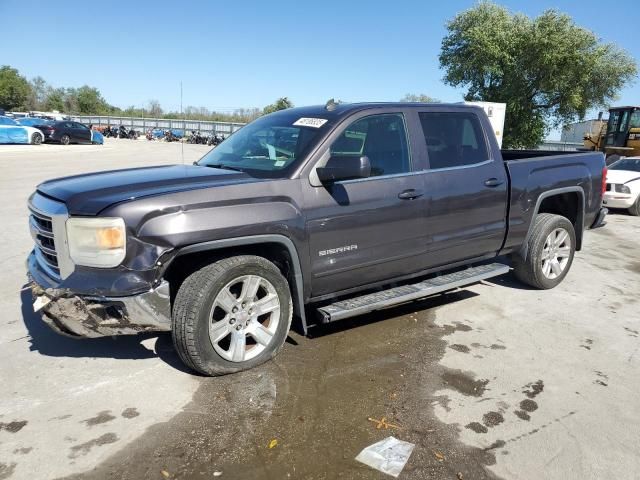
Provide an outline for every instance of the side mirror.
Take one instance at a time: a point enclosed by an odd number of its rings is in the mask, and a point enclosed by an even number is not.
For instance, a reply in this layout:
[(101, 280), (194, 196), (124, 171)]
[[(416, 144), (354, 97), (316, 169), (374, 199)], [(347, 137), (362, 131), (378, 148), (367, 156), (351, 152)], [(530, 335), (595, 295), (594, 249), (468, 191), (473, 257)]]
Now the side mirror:
[(319, 180), (323, 183), (329, 183), (341, 180), (345, 180), (361, 178), (368, 178), (371, 174), (371, 166), (369, 158), (366, 156), (354, 157), (356, 156), (332, 156), (327, 162), (324, 167), (318, 167), (316, 170)]

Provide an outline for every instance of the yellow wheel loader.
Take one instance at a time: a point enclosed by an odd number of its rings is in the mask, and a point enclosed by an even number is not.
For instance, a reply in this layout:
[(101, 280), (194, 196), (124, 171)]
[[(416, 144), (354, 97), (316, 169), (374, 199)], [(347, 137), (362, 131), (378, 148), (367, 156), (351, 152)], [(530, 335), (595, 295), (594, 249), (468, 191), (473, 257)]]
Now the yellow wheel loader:
[(640, 156), (640, 106), (626, 106), (624, 107), (614, 107), (609, 110), (609, 118), (606, 124), (601, 125), (600, 131), (587, 133), (584, 137), (584, 145), (586, 149), (596, 151), (601, 151), (605, 153), (607, 166), (622, 157)]

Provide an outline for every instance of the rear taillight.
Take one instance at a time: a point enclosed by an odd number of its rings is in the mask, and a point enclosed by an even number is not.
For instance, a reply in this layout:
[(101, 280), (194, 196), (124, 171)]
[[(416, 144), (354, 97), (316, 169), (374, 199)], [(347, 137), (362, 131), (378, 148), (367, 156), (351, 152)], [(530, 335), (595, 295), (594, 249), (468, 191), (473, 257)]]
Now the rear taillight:
[(601, 193), (601, 197), (603, 197), (606, 191), (607, 173), (607, 169), (605, 166), (602, 171), (602, 176)]

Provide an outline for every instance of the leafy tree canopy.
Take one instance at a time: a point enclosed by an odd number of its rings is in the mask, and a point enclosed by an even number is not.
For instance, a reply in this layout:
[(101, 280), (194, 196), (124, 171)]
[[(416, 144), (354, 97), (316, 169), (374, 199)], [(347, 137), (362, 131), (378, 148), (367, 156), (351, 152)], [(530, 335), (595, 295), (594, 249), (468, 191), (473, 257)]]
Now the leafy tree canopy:
[(109, 106), (102, 96), (98, 89), (84, 85), (73, 92), (77, 106), (78, 113), (83, 114), (105, 114), (109, 112)]
[(440, 101), (435, 98), (429, 96), (425, 94), (414, 94), (406, 93), (400, 100), (400, 102), (408, 102), (431, 103), (436, 103)]
[(521, 14), (513, 14), (505, 8), (489, 2), (483, 2), (468, 10), (459, 14), (447, 24), (448, 33), (443, 39), (439, 61), (445, 72), (444, 81), (449, 85), (467, 88), (465, 99), (508, 103), (503, 140), (505, 147), (535, 147), (542, 141), (549, 128), (584, 117), (589, 109), (609, 106), (623, 87), (637, 76), (636, 61), (622, 49), (611, 43), (604, 43), (592, 32), (576, 25), (569, 16), (554, 10), (548, 10), (533, 19)]
[[(194, 120), (246, 123), (253, 120), (263, 114), (263, 110), (259, 108), (242, 108), (224, 112), (212, 111), (204, 107), (187, 106), (183, 112), (171, 111), (164, 111), (158, 100), (149, 100), (145, 108), (133, 106), (123, 109), (109, 104), (102, 96), (98, 89), (87, 85), (77, 88), (55, 88), (47, 83), (42, 77), (37, 76), (28, 81), (15, 69), (4, 65), (0, 70), (0, 108), (7, 110), (52, 111), (54, 110), (68, 114), (101, 115), (124, 115), (134, 117), (147, 117), (174, 119), (183, 118)], [(292, 103), (287, 97), (279, 98), (273, 105), (266, 107), (273, 111), (293, 107)]]
[(280, 97), (275, 103), (265, 106), (263, 110), (263, 114), (268, 114), (273, 112), (290, 108), (294, 106), (292, 102), (286, 97)]
[(49, 91), (46, 97), (43, 110), (48, 111), (57, 111), (61, 112), (64, 111), (65, 105), (65, 92), (64, 88), (56, 88)]
[(24, 77), (19, 74), (18, 70), (6, 65), (0, 68), (0, 109), (9, 110), (25, 107), (28, 98), (31, 92), (29, 83)]

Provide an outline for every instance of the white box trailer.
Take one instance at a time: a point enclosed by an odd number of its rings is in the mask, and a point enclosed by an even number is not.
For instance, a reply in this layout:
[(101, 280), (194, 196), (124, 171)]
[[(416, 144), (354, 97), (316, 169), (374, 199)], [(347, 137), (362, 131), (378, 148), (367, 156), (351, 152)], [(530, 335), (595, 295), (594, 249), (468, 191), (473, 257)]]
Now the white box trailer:
[(488, 117), (493, 129), (499, 145), (502, 149), (502, 143), (505, 119), (506, 111), (506, 103), (500, 103), (476, 101), (465, 101), (464, 104), (475, 105), (482, 107)]

